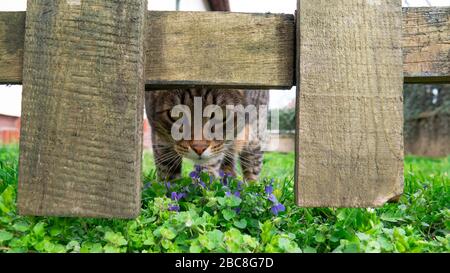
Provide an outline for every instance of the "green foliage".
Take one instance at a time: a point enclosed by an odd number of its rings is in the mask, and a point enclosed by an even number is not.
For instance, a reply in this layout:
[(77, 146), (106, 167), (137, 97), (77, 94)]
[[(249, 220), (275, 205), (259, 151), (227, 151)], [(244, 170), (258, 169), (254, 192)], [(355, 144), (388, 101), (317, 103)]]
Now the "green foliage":
[(406, 121), (412, 120), (418, 118), (423, 114), (448, 115), (450, 114), (450, 85), (434, 85), (412, 84), (404, 84), (404, 115)]
[[(278, 122), (279, 130), (282, 132), (291, 132), (296, 130), (295, 126), (296, 124), (295, 119), (296, 115), (295, 112), (295, 108), (285, 108), (281, 109), (277, 109), (278, 113)], [(272, 115), (274, 115), (273, 109), (269, 114), (269, 121), (268, 128), (272, 128), (271, 119)]]
[(17, 180), (18, 174), (17, 170), (18, 160), (18, 151), (17, 146), (4, 146), (0, 145), (0, 192), (3, 192), (8, 185), (12, 185), (17, 184)]
[[(434, 85), (412, 84), (404, 84), (404, 91), (404, 131), (407, 143), (410, 138), (412, 142), (417, 138), (417, 134), (419, 134), (421, 129), (426, 128), (430, 126), (429, 130), (435, 126), (440, 127), (449, 128), (446, 125), (450, 119), (450, 85)], [(419, 122), (424, 118), (428, 121), (427, 125)], [(435, 123), (439, 121), (441, 123)], [(434, 133), (436, 136), (437, 132)]]
[[(426, 252), (450, 252), (450, 206), (449, 184), (450, 158), (438, 160), (408, 157), (405, 162), (405, 193), (398, 204), (388, 204), (378, 209), (333, 209), (329, 208), (313, 209), (298, 208), (294, 205), (292, 172), (293, 168), (293, 154), (266, 154), (263, 176), (267, 178), (258, 183), (241, 185), (238, 179), (228, 178), (225, 184), (223, 179), (206, 181), (207, 176), (200, 175), (201, 179), (183, 178), (168, 185), (156, 181), (151, 158), (148, 154), (144, 156), (145, 176), (145, 187), (141, 215), (135, 220), (114, 220), (46, 217), (23, 217), (16, 214), (17, 163), (18, 148), (0, 148), (0, 252), (221, 252)], [(273, 184), (273, 194), (279, 202), (285, 205), (286, 210), (275, 216), (271, 211), (272, 202), (268, 198), (266, 186)], [(188, 194), (177, 201), (173, 199), (172, 192)], [(186, 178), (193, 166), (189, 166), (183, 171)], [(172, 206), (179, 206), (179, 212), (168, 210)], [(205, 188), (199, 182), (205, 182)]]

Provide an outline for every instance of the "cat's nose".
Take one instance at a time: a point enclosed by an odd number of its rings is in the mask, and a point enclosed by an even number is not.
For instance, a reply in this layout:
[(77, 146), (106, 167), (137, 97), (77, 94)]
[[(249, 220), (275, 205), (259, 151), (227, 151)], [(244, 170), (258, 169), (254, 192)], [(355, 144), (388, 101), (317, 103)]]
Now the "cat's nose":
[(208, 147), (208, 145), (203, 143), (194, 142), (190, 145), (192, 149), (192, 150), (200, 156), (201, 156)]

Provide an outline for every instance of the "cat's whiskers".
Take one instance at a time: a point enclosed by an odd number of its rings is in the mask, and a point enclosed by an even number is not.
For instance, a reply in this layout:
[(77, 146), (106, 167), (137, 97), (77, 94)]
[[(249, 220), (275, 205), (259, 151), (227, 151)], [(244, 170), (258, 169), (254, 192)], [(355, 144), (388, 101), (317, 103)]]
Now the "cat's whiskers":
[(175, 152), (170, 152), (166, 154), (165, 154), (162, 156), (158, 158), (158, 163), (164, 163), (170, 159), (175, 158), (178, 156)]
[(158, 162), (161, 163), (163, 163), (167, 161), (167, 160), (172, 158), (176, 156), (176, 154), (166, 154), (164, 155), (159, 158), (158, 157)]
[[(167, 171), (167, 175), (171, 176), (172, 171), (178, 168), (182, 161), (182, 160), (178, 157), (173, 157), (172, 160), (166, 165), (170, 165), (169, 169)], [(179, 161), (178, 159), (179, 159), (180, 159)], [(177, 159), (178, 161), (177, 163)]]
[(176, 169), (181, 165), (183, 161), (182, 158), (177, 158), (180, 159), (176, 161), (176, 165), (173, 166), (175, 166), (174, 169)]
[(235, 164), (234, 161), (233, 161), (228, 157), (226, 156), (222, 159), (226, 162), (224, 163), (227, 163), (232, 166), (234, 167)]

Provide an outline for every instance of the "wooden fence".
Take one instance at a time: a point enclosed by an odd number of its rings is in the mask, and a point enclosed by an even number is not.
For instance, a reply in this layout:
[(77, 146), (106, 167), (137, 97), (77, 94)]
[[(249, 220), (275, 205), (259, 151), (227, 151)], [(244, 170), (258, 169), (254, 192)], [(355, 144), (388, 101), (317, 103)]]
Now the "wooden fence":
[(401, 0), (299, 0), (296, 15), (205, 12), (148, 12), (145, 0), (28, 0), (27, 12), (0, 12), (0, 83), (23, 84), (23, 92), (18, 204), (19, 212), (26, 215), (43, 215), (134, 218), (140, 211), (143, 100), (144, 88), (149, 92), (154, 89), (197, 86), (236, 88), (287, 89), (297, 85), (297, 145), (295, 179), (297, 204), (306, 207), (355, 207), (378, 206), (400, 195), (403, 189), (403, 119), (402, 82), (431, 83), (450, 82), (450, 8), (401, 8)]

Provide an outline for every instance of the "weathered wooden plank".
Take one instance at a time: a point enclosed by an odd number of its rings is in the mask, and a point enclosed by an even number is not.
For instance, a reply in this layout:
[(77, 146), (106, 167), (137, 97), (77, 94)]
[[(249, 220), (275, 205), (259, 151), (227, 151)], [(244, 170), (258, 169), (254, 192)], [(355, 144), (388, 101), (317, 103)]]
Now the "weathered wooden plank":
[(133, 218), (140, 212), (140, 200), (144, 79), (144, 57), (146, 0), (117, 1), (97, 0), (70, 1), (62, 0), (28, 0), (24, 57), (24, 69), (18, 200), (18, 212), (23, 215), (43, 215)]
[(5, 84), (20, 84), (22, 81), (22, 72), (23, 52), (25, 32), (25, 22), (26, 12), (0, 12), (0, 83)]
[(450, 82), (450, 7), (444, 8), (405, 8), (403, 11), (403, 43), (404, 65), (404, 72), (405, 82), (414, 83)]
[(297, 204), (306, 207), (366, 207), (379, 206), (402, 193), (403, 187), (403, 139), (401, 22), (401, 0), (379, 0), (375, 1), (357, 0), (299, 0), (297, 34), (298, 50), (298, 95), (297, 110), (296, 197)]
[[(195, 84), (253, 88), (289, 88), (295, 84), (293, 64), (288, 64), (294, 55), (294, 20), (292, 15), (257, 15), (234, 13), (203, 13), (197, 19), (198, 13), (185, 13), (150, 11), (148, 15), (148, 34), (165, 35), (160, 37), (156, 36), (149, 37), (146, 50), (148, 61), (152, 57), (157, 57), (158, 61), (147, 64), (146, 79), (149, 89), (156, 89), (166, 84), (171, 86)], [(450, 48), (450, 7), (442, 8), (403, 8), (403, 25), (404, 69), (406, 82), (450, 82)], [(22, 59), (25, 12), (0, 12), (0, 83), (11, 83), (20, 84), (22, 80)], [(205, 76), (200, 71), (201, 66), (207, 67), (208, 72)], [(227, 59), (231, 52), (242, 58)], [(274, 75), (267, 76), (268, 71), (274, 71)], [(228, 37), (229, 30), (235, 35)], [(242, 36), (236, 34), (243, 29)], [(232, 25), (227, 21), (232, 20)], [(236, 78), (243, 82), (237, 82)]]
[(182, 85), (198, 85), (244, 87), (279, 88), (292, 88), (294, 76), (294, 17), (290, 15), (228, 13), (206, 12), (149, 12), (148, 27), (148, 46), (146, 50), (147, 60), (153, 60), (146, 63), (147, 83), (155, 88)]
[[(146, 63), (146, 81), (150, 88), (156, 89), (162, 86), (166, 88), (190, 85), (200, 85), (219, 86), (273, 88), (290, 89), (294, 83), (294, 16), (289, 15), (200, 12), (169, 12), (149, 11), (148, 16), (146, 59), (154, 61)], [(22, 65), (21, 54), (23, 47), (23, 42), (16, 42), (11, 39), (14, 29), (23, 28), (25, 17), (24, 12), (14, 13), (6, 12), (0, 14), (0, 33), (4, 33), (6, 39), (0, 39), (0, 53), (5, 52), (7, 56), (1, 55), (2, 60), (8, 58), (9, 62), (0, 62), (0, 83), (21, 83), (22, 76), (21, 69)], [(9, 57), (11, 50), (19, 53)], [(11, 23), (2, 25), (2, 21)], [(9, 49), (8, 53), (3, 49)]]

